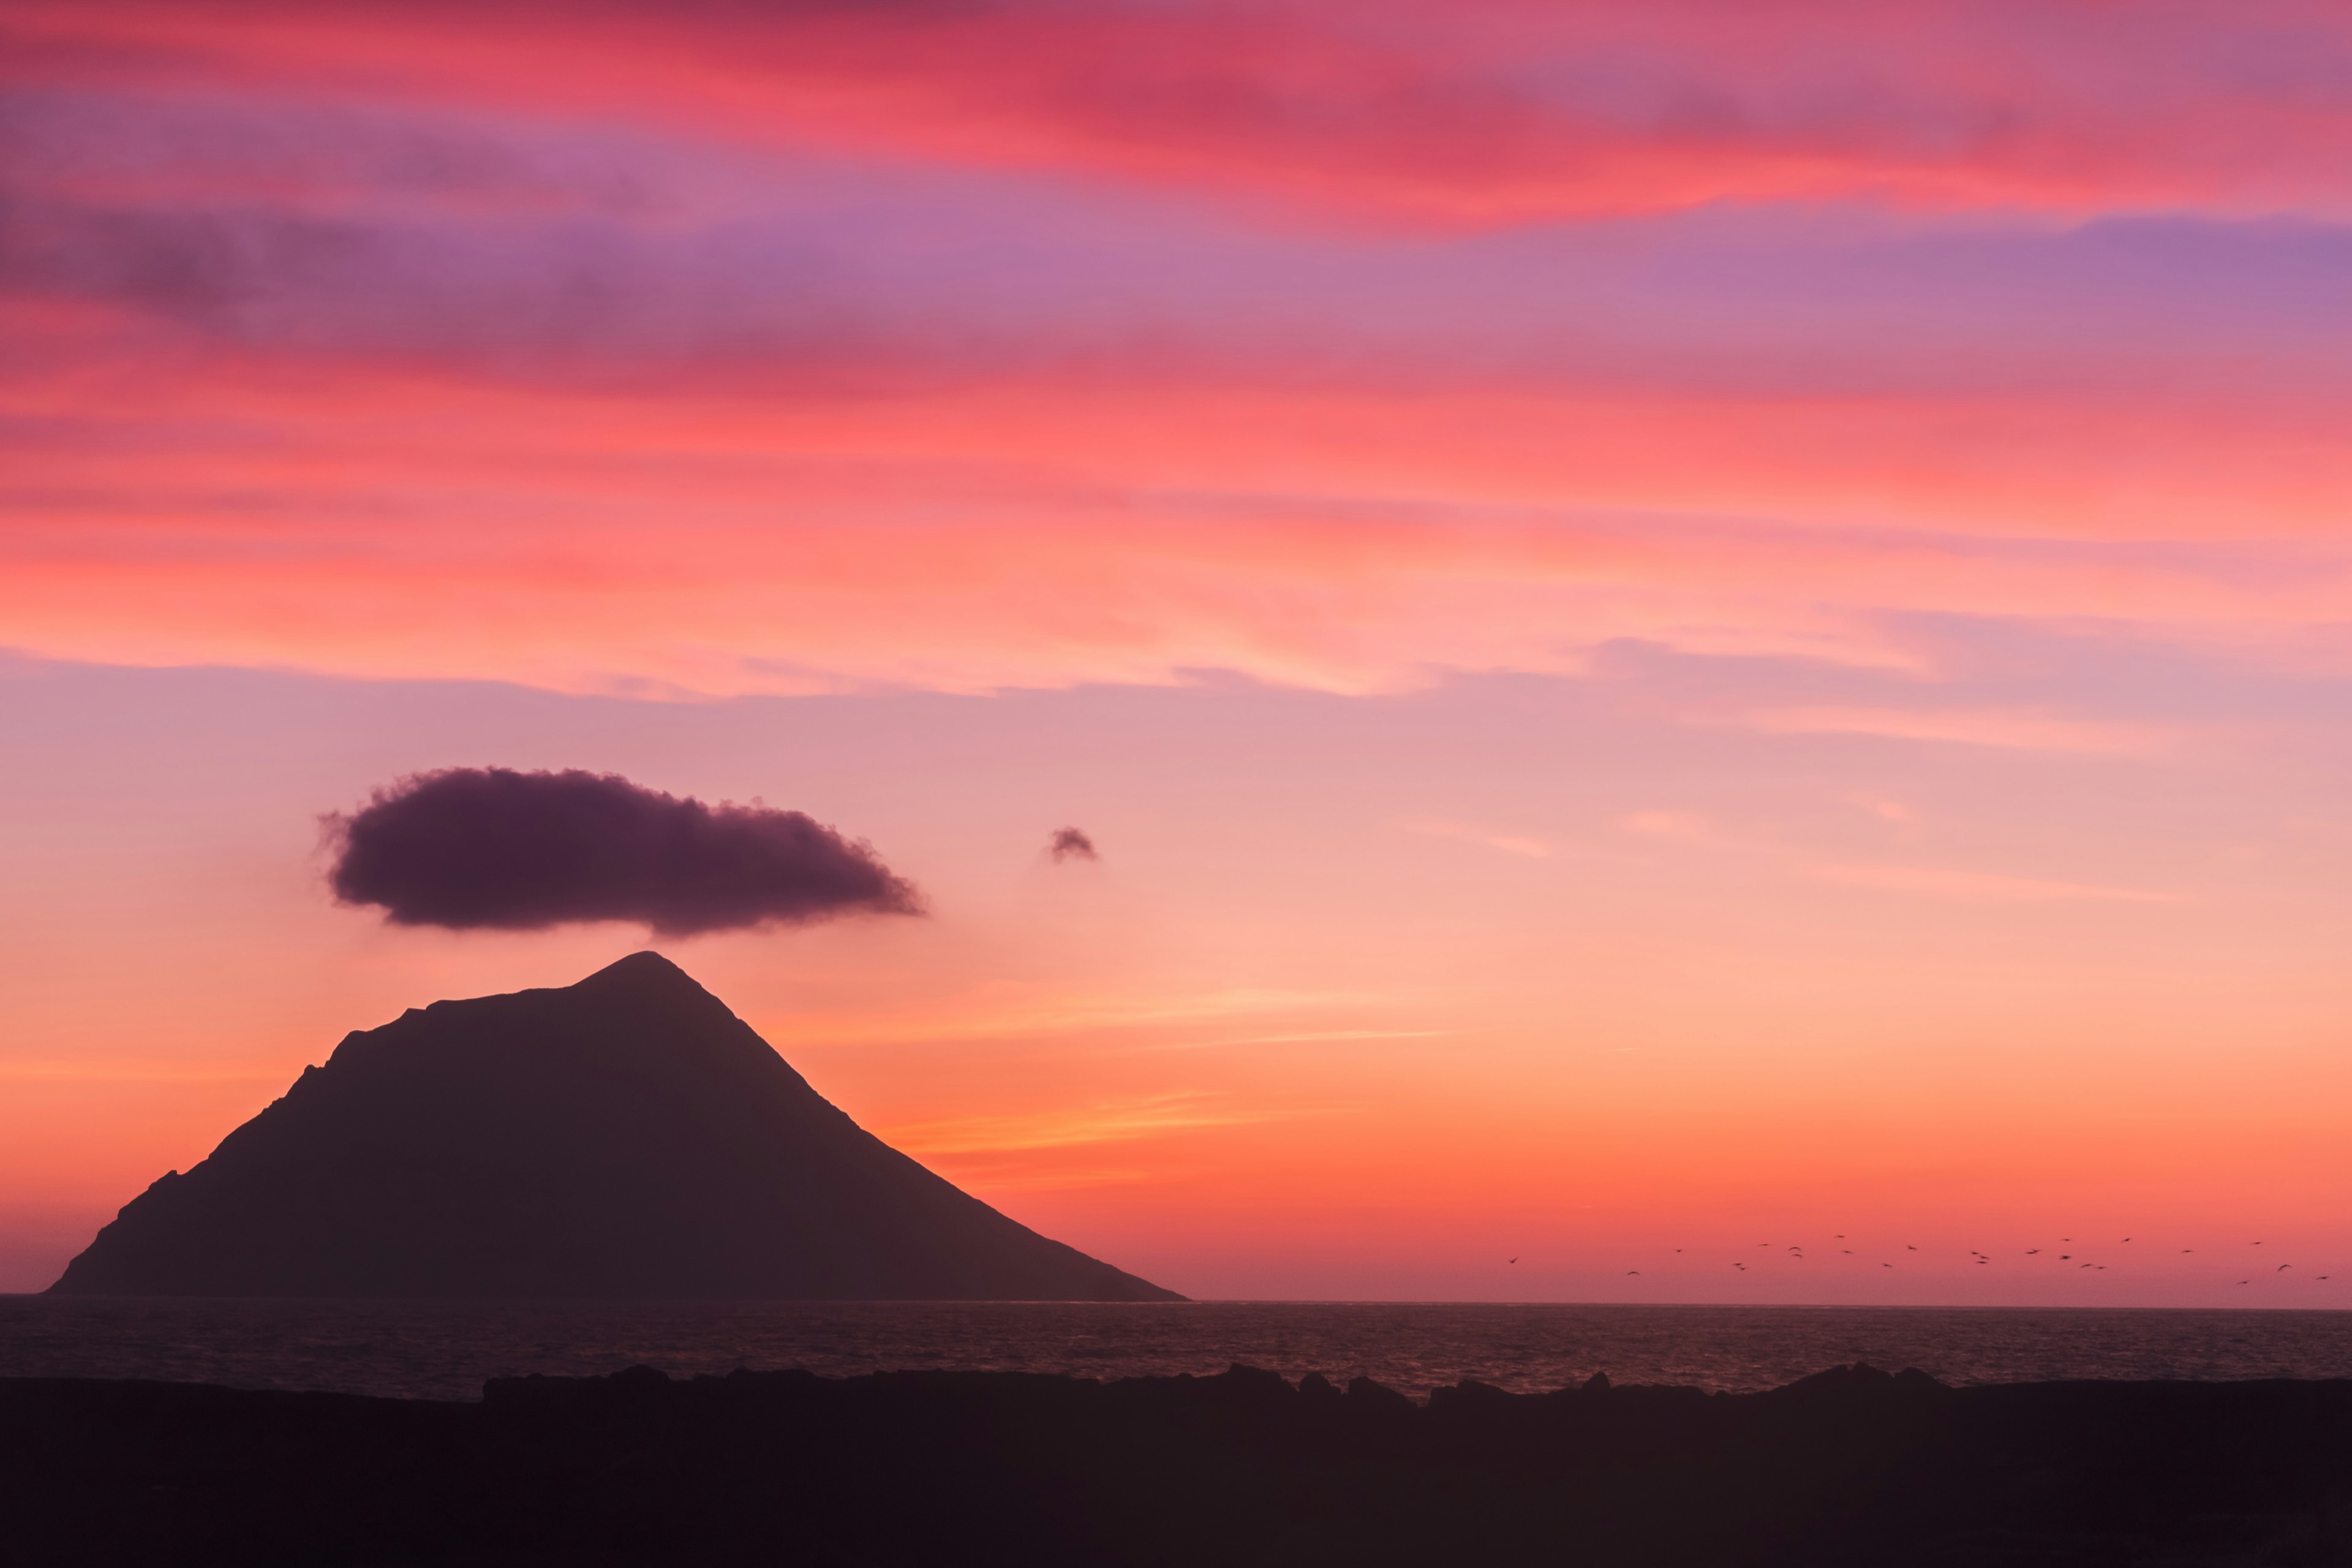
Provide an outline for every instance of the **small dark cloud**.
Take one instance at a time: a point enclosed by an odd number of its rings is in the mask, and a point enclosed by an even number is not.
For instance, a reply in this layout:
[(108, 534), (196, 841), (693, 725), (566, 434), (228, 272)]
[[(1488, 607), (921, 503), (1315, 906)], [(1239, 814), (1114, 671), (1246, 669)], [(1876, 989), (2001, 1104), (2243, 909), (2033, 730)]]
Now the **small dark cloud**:
[(1091, 861), (1099, 859), (1098, 852), (1089, 837), (1075, 826), (1066, 826), (1055, 830), (1049, 840), (1048, 854), (1057, 863), (1073, 858)]
[(808, 923), (854, 912), (919, 914), (923, 907), (917, 889), (890, 871), (872, 850), (798, 812), (675, 797), (609, 774), (460, 768), (412, 775), (374, 795), (366, 807), (324, 818), (337, 857), (328, 879), (340, 902), (381, 906), (394, 924), (524, 931), (597, 921), (642, 921), (662, 935), (680, 935), (776, 923)]

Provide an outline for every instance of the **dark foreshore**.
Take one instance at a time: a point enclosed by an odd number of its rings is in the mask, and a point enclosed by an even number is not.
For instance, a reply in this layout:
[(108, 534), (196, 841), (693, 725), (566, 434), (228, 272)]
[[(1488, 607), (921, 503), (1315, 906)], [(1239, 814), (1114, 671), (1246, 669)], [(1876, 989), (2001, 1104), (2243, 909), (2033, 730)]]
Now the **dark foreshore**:
[(2065, 1383), (1948, 1388), (1922, 1374), (1843, 1367), (1763, 1394), (1594, 1384), (1549, 1395), (1514, 1395), (1471, 1382), (1438, 1390), (1424, 1405), (1362, 1379), (1345, 1388), (1238, 1367), (1221, 1376), (1095, 1381), (1000, 1373), (900, 1373), (833, 1380), (789, 1371), (677, 1380), (641, 1368), (604, 1378), (494, 1380), (479, 1403), (394, 1400), (153, 1383), (54, 1379), (0, 1380), (0, 1510), (10, 1562), (30, 1563), (646, 1563), (1196, 1564), (1407, 1563), (2074, 1565), (2352, 1563), (2352, 1382)]

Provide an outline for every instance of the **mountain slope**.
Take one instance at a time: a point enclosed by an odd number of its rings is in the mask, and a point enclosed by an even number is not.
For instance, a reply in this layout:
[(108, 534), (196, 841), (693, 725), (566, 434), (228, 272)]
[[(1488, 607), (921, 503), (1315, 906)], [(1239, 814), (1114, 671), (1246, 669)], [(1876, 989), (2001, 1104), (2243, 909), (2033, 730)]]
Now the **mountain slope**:
[(641, 952), (569, 986), (437, 1004), (351, 1037), (190, 1172), (168, 1174), (125, 1207), (50, 1289), (68, 1294), (698, 1299), (1178, 1300), (1181, 1298), (1026, 1229), (881, 1142), (822, 1098), (751, 1028), (666, 958)]

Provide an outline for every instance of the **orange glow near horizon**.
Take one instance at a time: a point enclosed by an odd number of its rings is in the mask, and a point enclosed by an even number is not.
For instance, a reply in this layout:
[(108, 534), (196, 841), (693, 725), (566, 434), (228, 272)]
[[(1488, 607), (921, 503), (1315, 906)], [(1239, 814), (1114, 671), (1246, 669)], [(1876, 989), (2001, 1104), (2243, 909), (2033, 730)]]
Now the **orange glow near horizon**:
[[(0, 1289), (40, 1289), (116, 1205), (203, 1153), (343, 1036), (433, 999), (568, 983), (649, 940), (614, 925), (495, 936), (391, 929), (324, 896), (317, 821), (406, 773), (460, 763), (604, 770), (708, 801), (767, 798), (870, 840), (933, 914), (659, 943), (861, 1122), (1025, 1223), (1189, 1294), (1291, 1297), (2352, 1305), (2352, 25), (2300, 0), (2173, 7), (2128, 29), (2095, 4), (1436, 5), (761, 8), (612, 0), (583, 6), (20, 2), (0, 6), (11, 232), (0, 243)], [(2246, 1295), (2225, 1260), (2256, 1239), (2320, 1262)], [(2063, 1275), (2026, 1250), (2079, 1233), (2106, 1250)], [(1102, 845), (1099, 865), (1044, 857), (1064, 823)]]

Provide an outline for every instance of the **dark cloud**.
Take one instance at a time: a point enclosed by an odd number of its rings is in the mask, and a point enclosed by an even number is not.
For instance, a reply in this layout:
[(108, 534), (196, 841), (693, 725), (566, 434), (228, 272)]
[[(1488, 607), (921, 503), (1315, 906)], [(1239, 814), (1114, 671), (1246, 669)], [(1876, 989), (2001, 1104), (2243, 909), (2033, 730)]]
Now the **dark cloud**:
[(1055, 831), (1048, 844), (1048, 853), (1056, 863), (1073, 858), (1092, 861), (1099, 858), (1098, 852), (1089, 837), (1075, 826), (1065, 826)]
[(923, 910), (918, 889), (891, 872), (866, 844), (850, 840), (800, 812), (703, 802), (643, 788), (617, 775), (465, 768), (412, 775), (375, 794), (365, 808), (325, 818), (337, 856), (329, 881), (341, 902), (382, 906), (394, 924), (524, 931), (595, 920), (641, 921), (665, 935), (820, 921), (852, 912), (917, 914)]

